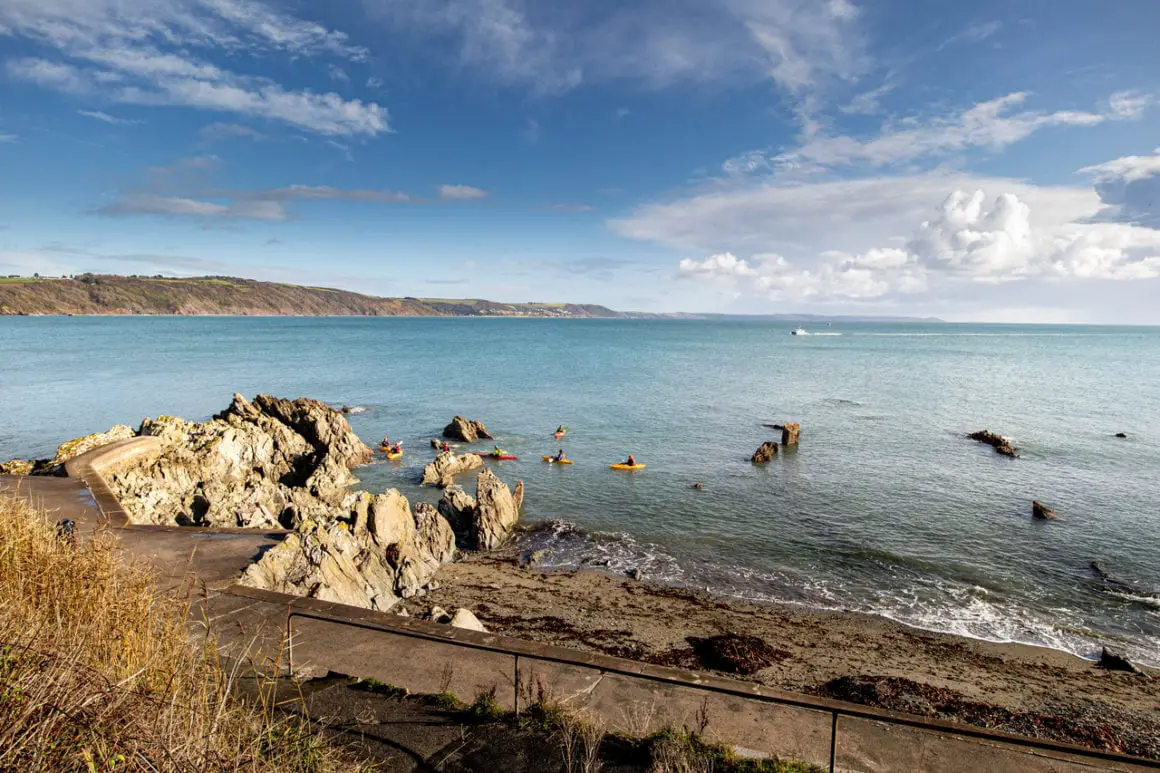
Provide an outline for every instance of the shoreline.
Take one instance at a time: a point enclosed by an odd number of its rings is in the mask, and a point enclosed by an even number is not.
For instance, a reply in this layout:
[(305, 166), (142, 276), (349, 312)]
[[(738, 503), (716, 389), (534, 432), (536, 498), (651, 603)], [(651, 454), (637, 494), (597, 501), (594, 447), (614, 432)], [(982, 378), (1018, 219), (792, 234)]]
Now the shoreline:
[(520, 551), (511, 547), (489, 554), (472, 555), (438, 570), (436, 590), (403, 603), (411, 614), (423, 614), (432, 607), (470, 607), (491, 632), (653, 663), (708, 671), (686, 638), (735, 634), (757, 636), (770, 648), (773, 662), (744, 679), (784, 689), (1103, 748), (1117, 748), (1141, 756), (1160, 758), (1160, 670), (1144, 667), (1144, 675), (1107, 670), (1073, 654), (1039, 645), (996, 642), (925, 630), (869, 613), (810, 609), (787, 603), (752, 603), (585, 570), (543, 570), (519, 567)]

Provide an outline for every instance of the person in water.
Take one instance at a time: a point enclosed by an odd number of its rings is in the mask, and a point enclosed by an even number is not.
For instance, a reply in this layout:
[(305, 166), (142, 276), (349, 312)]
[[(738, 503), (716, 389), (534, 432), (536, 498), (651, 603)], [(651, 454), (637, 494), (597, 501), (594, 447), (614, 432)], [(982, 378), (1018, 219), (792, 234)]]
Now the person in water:
[(451, 448), (448, 442), (444, 440), (442, 447), (442, 451), (445, 452), (450, 452)]
[(627, 466), (633, 467), (637, 466), (637, 462), (632, 454), (629, 454), (626, 461), (623, 463)]
[(504, 456), (508, 453), (497, 445), (493, 448), (493, 456), (498, 457)]
[(402, 453), (402, 444), (400, 440), (394, 444), (391, 449), (391, 453), (395, 454)]
[(561, 448), (558, 453), (554, 458), (554, 461), (559, 462), (565, 461), (566, 459), (564, 451)]
[(556, 431), (556, 434), (561, 434), (561, 435), (565, 433), (565, 430), (563, 425), (559, 425)]
[(382, 440), (380, 446), (383, 448), (390, 448), (391, 444), (388, 437), (385, 436)]

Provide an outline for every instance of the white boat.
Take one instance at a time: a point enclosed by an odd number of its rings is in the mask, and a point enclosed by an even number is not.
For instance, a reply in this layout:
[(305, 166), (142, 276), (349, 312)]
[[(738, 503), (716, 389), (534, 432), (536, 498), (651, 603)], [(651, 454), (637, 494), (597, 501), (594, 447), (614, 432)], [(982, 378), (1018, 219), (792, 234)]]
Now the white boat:
[(800, 336), (809, 335), (809, 333), (802, 327), (798, 327), (792, 331), (790, 335)]

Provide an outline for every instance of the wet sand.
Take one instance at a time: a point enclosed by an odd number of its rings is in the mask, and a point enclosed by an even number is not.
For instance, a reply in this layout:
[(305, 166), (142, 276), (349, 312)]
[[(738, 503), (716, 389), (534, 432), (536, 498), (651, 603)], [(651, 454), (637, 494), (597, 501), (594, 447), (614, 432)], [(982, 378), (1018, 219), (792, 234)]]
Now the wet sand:
[(1067, 653), (1031, 645), (995, 643), (919, 630), (878, 617), (856, 613), (816, 611), (789, 605), (755, 605), (590, 571), (550, 572), (520, 568), (516, 552), (512, 551), (476, 556), (443, 567), (437, 576), (440, 588), (406, 603), (411, 614), (422, 614), (433, 606), (471, 608), (492, 632), (640, 660), (695, 669), (701, 667), (685, 638), (732, 633), (755, 635), (780, 653), (773, 664), (746, 678), (793, 691), (821, 694), (887, 708), (1160, 758), (1160, 675), (1154, 669), (1143, 675), (1107, 670)]

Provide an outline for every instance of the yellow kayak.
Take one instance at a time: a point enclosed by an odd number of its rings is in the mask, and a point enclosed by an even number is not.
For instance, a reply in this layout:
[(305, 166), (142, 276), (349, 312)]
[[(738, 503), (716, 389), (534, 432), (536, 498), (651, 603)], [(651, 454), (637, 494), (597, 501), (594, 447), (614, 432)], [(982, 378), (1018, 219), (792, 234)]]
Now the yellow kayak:
[(402, 450), (393, 453), (387, 451), (386, 456), (388, 460), (397, 460), (403, 456), (403, 451)]
[(570, 465), (574, 463), (572, 460), (566, 459), (562, 460), (558, 460), (553, 456), (541, 456), (542, 460), (550, 464), (561, 464)]
[(609, 469), (618, 470), (624, 470), (631, 471), (644, 469), (647, 466), (643, 464), (630, 465), (624, 464), (611, 464)]

